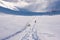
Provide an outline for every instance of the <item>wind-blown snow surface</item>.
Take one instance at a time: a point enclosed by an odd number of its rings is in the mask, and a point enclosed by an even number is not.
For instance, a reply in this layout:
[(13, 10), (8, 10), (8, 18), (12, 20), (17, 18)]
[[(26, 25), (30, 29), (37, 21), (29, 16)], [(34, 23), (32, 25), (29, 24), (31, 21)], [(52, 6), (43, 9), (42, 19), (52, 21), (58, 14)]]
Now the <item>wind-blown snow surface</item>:
[[(17, 16), (17, 15), (0, 14), (0, 40), (2, 39), (3, 40), (4, 39), (4, 40), (21, 40), (21, 38), (23, 38), (26, 33), (28, 35), (27, 33), (29, 33), (29, 32), (31, 29), (28, 28), (27, 24), (29, 24), (30, 23), (31, 25), (34, 25), (34, 21), (33, 20), (35, 20), (36, 17), (37, 23), (35, 25), (36, 26), (37, 34), (40, 40), (60, 40), (59, 36), (60, 37), (60, 19), (59, 19), (60, 18), (60, 15), (56, 15), (56, 16), (37, 16), (35, 17), (35, 16)], [(14, 34), (15, 32), (17, 32), (17, 31), (22, 31), (21, 33), (18, 32), (18, 34), (17, 33), (13, 36), (12, 34)], [(8, 37), (9, 36), (12, 35), (11, 37)], [(30, 35), (32, 35), (30, 34)], [(25, 28), (25, 29), (24, 28)], [(24, 29), (24, 30), (23, 30)], [(16, 35), (17, 34), (17, 35)], [(26, 36), (25, 37), (26, 37)], [(7, 37), (7, 38), (6, 38)], [(27, 39), (26, 40), (27, 40)]]

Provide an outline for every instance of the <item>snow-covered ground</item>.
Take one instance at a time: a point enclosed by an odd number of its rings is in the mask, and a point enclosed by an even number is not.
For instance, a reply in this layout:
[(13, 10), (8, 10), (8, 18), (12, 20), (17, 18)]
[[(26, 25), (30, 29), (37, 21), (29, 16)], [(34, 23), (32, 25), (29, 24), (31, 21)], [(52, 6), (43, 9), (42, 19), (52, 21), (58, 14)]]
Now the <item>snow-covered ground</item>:
[[(35, 17), (35, 16), (18, 16), (18, 15), (0, 14), (0, 40), (5, 38), (6, 40), (21, 40), (22, 37), (27, 33), (27, 34), (29, 29), (28, 29), (28, 26), (27, 25), (30, 23), (31, 26), (33, 24), (34, 25), (34, 21), (33, 20), (36, 20), (36, 23), (35, 26), (37, 30), (37, 34), (39, 38), (42, 40), (60, 40), (59, 36), (60, 37), (60, 19), (59, 18), (60, 18), (60, 15), (55, 15), (55, 16), (37, 16)], [(10, 38), (6, 38), (7, 37), (15, 33), (15, 32), (17, 32), (17, 31), (23, 31), (22, 32), (17, 34), (18, 34), (10, 37)], [(25, 28), (25, 29), (24, 28)], [(24, 29), (24, 30), (23, 29)]]
[[(60, 1), (58, 0), (19, 0), (16, 2), (12, 0), (13, 1), (9, 0), (0, 0), (0, 40), (60, 40), (60, 15), (54, 15), (50, 16), (52, 15), (49, 16), (48, 17), (49, 13), (47, 16), (47, 14), (44, 16), (39, 15), (41, 16), (32, 16), (34, 15), (30, 16), (23, 16), (24, 14), (24, 10), (23, 10), (22, 14), (20, 8), (22, 9), (25, 9), (31, 12), (31, 15), (33, 13), (34, 14), (36, 12), (44, 12), (42, 13), (47, 12), (48, 12), (54, 11), (54, 12), (54, 13), (53, 12), (51, 13), (53, 14), (55, 13), (55, 14), (59, 14), (60, 13), (56, 13), (55, 12), (60, 10), (60, 6), (58, 5), (60, 5)], [(15, 14), (18, 12), (19, 15)], [(27, 15), (27, 12), (26, 13)], [(23, 15), (20, 15), (21, 14)]]

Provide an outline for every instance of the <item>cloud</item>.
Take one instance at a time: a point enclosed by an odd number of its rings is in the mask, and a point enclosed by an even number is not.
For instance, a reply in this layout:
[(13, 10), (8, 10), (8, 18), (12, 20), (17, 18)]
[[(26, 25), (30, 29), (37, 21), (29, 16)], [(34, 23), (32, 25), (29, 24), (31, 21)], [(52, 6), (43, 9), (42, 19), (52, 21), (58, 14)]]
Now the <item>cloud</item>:
[(0, 3), (0, 6), (11, 9), (12, 10), (16, 10), (17, 12), (18, 8), (16, 7), (22, 8), (28, 5), (29, 5), (29, 4), (23, 1), (13, 2), (9, 2), (0, 0), (1, 3), (2, 1), (3, 4)]
[[(19, 8), (22, 8), (33, 12), (49, 12), (52, 11), (56, 9), (56, 10), (59, 10), (60, 9), (60, 6), (59, 5), (60, 5), (60, 1), (59, 0), (29, 0), (27, 1), (27, 0), (23, 0), (22, 2), (21, 0), (18, 0), (18, 2), (14, 2), (15, 0), (13, 0), (13, 2), (1, 1), (3, 4), (0, 3), (0, 6), (6, 7), (5, 8), (8, 8), (12, 10), (19, 11)], [(4, 4), (4, 5), (3, 5)], [(8, 5), (9, 4), (9, 5)]]

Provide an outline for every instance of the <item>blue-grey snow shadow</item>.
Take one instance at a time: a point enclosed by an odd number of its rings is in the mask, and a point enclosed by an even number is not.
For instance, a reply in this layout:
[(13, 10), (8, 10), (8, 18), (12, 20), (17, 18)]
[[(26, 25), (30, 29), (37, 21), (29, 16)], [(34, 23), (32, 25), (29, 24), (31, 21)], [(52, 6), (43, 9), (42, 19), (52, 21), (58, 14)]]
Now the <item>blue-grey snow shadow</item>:
[(7, 14), (18, 15), (29, 16), (35, 16), (46, 15), (59, 15), (60, 14), (60, 10), (58, 11), (46, 12), (43, 13), (39, 12), (32, 12), (24, 9), (20, 9), (20, 11), (16, 11), (8, 9), (9, 8), (0, 7), (0, 12)]

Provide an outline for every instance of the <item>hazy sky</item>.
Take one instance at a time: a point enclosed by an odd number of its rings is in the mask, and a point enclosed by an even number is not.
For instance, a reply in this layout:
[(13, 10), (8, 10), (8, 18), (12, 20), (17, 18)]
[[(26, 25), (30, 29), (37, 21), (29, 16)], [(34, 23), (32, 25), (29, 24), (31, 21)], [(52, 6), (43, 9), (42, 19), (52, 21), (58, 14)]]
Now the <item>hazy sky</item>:
[[(30, 11), (37, 12), (45, 12), (53, 10), (58, 10), (60, 8), (59, 4), (60, 5), (59, 1), (60, 2), (59, 0), (18, 0), (20, 1), (16, 0), (4, 0), (6, 1), (2, 3), (5, 4), (6, 7), (12, 10), (18, 10), (16, 9), (21, 8), (26, 9)], [(18, 8), (16, 8), (17, 6)], [(7, 2), (8, 1), (10, 2)], [(19, 2), (16, 2), (17, 1)], [(8, 6), (8, 4), (9, 4), (9, 5)]]

